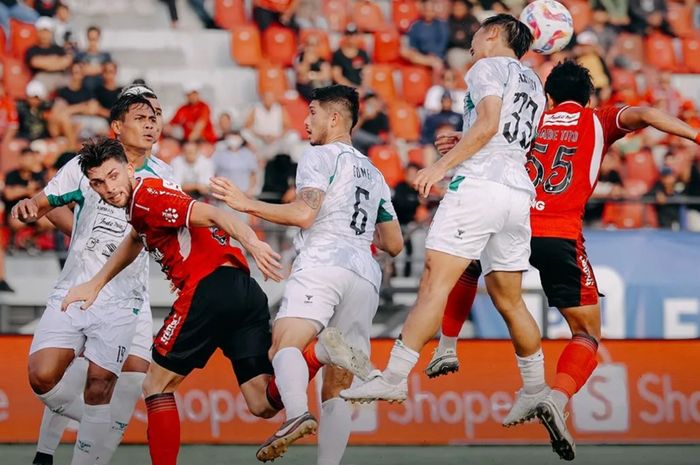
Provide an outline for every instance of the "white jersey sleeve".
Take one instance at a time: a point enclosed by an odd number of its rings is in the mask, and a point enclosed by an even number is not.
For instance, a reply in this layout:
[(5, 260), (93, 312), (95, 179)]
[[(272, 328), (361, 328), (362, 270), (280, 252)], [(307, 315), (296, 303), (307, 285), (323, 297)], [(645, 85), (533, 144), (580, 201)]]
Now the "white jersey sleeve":
[(472, 103), (476, 108), (482, 99), (488, 96), (495, 96), (503, 99), (508, 81), (508, 69), (498, 62), (483, 59), (478, 61), (468, 72), (465, 80), (470, 93)]
[(324, 150), (312, 147), (304, 152), (298, 164), (296, 176), (296, 189), (298, 193), (305, 188), (313, 188), (321, 190), (325, 193), (331, 182), (334, 168), (329, 161), (333, 160), (333, 158), (326, 156)]
[(377, 216), (376, 223), (378, 224), (392, 221), (398, 219), (391, 199), (391, 191), (388, 185), (384, 182), (381, 189), (381, 194)]
[(89, 187), (88, 183), (80, 168), (77, 157), (71, 160), (62, 168), (58, 172), (48, 183), (44, 189), (44, 194), (47, 196), (49, 204), (53, 207), (60, 207), (75, 202), (81, 204), (84, 199), (84, 195), (83, 191)]

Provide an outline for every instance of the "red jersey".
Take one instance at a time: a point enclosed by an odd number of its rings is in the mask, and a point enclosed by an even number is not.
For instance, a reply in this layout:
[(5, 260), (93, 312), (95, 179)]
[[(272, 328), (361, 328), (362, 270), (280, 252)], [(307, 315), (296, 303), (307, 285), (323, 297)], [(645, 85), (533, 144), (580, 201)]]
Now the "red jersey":
[(159, 178), (140, 179), (134, 190), (128, 216), (129, 221), (142, 240), (146, 249), (161, 266), (168, 278), (179, 290), (195, 288), (199, 281), (213, 272), (216, 268), (229, 263), (239, 268), (249, 271), (247, 262), (240, 249), (230, 245), (230, 238), (227, 234), (215, 227), (191, 227), (188, 222), (192, 207), (196, 201), (180, 190), (178, 186)]
[(578, 240), (582, 232), (584, 208), (597, 183), (600, 166), (609, 146), (629, 132), (619, 126), (619, 115), (626, 107), (611, 106), (595, 110), (583, 107), (575, 102), (567, 101), (544, 113), (536, 139), (533, 144), (526, 166), (536, 190), (531, 212), (532, 237), (554, 237)]
[(182, 126), (184, 135), (183, 139), (188, 139), (194, 127), (201, 119), (205, 119), (205, 126), (201, 134), (202, 138), (211, 143), (216, 143), (217, 137), (211, 119), (211, 112), (209, 106), (205, 103), (201, 101), (195, 104), (186, 104), (179, 108), (169, 123), (172, 125)]

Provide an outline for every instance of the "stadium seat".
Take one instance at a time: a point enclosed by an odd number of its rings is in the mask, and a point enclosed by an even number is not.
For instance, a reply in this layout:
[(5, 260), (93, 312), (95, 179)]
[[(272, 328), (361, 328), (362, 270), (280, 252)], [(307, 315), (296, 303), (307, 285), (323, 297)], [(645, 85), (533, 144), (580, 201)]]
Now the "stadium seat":
[(24, 64), (24, 60), (8, 56), (2, 59), (3, 69), (3, 83), (6, 91), (13, 99), (21, 99), (25, 98), (25, 92), (26, 86), (31, 79), (31, 74)]
[(3, 176), (10, 171), (17, 169), (19, 164), (20, 151), (27, 146), (27, 142), (20, 139), (16, 139), (11, 141), (0, 159), (0, 168), (3, 174)]
[(232, 38), (231, 53), (233, 58), (239, 65), (246, 66), (256, 66), (262, 62), (262, 55), (260, 35), (258, 28), (253, 24), (236, 26), (232, 31)]
[(643, 42), (641, 36), (634, 34), (621, 32), (618, 36), (615, 45), (618, 55), (625, 57), (626, 60), (630, 61), (634, 64), (640, 66), (644, 64), (644, 51)]
[(0, 28), (0, 56), (5, 56), (7, 53), (7, 45), (5, 33), (3, 28), (1, 26)]
[(673, 71), (677, 69), (677, 62), (672, 38), (664, 34), (654, 32), (646, 36), (645, 43), (645, 59), (646, 63), (660, 70)]
[(392, 27), (388, 27), (374, 33), (374, 46), (373, 61), (376, 63), (390, 63), (400, 61), (400, 37), (398, 31)]
[(388, 145), (382, 146), (377, 145), (371, 148), (368, 155), (375, 167), (381, 172), (390, 188), (393, 188), (405, 178), (404, 169), (397, 149), (393, 146)]
[(378, 64), (376, 65), (372, 65), (365, 68), (369, 75), (369, 87), (386, 102), (389, 103), (396, 99), (396, 90), (393, 77), (393, 66), (385, 64)]
[(415, 164), (419, 166), (425, 166), (425, 150), (423, 146), (418, 146), (408, 149), (408, 163)]
[(401, 68), (402, 84), (402, 95), (404, 100), (416, 106), (420, 106), (424, 103), (425, 97), (432, 84), (432, 75), (428, 68), (421, 66), (406, 66)]
[(297, 48), (296, 37), (292, 29), (287, 28), (275, 25), (272, 25), (265, 30), (262, 35), (262, 48), (265, 58), (273, 63), (276, 63), (286, 67), (291, 66), (297, 53)]
[(266, 92), (271, 92), (275, 94), (279, 100), (281, 99), (289, 88), (287, 77), (284, 70), (281, 66), (267, 62), (258, 67), (258, 91), (261, 95)]
[(13, 56), (22, 60), (24, 59), (26, 50), (37, 43), (37, 33), (35, 27), (31, 24), (30, 24), (10, 19), (10, 29), (11, 51)]
[(413, 22), (420, 17), (419, 5), (416, 0), (392, 0), (392, 21), (396, 28), (402, 33), (407, 32)]
[(349, 17), (347, 3), (345, 0), (327, 0), (323, 2), (323, 13), (328, 23), (330, 29), (337, 32), (343, 32), (345, 29), (349, 21)]
[(216, 0), (214, 7), (214, 19), (217, 25), (225, 29), (230, 30), (237, 26), (243, 25), (248, 22), (245, 10), (245, 4), (244, 0)]
[(655, 209), (652, 205), (647, 205), (640, 203), (606, 203), (603, 210), (602, 218), (602, 222), (604, 226), (620, 228), (621, 229), (631, 229), (645, 227), (658, 227), (658, 220)]
[(683, 58), (688, 71), (692, 73), (700, 73), (700, 37), (688, 37), (683, 39), (682, 46)]
[[(288, 92), (280, 102), (287, 112), (290, 117), (294, 130), (298, 132), (299, 136), (304, 140), (308, 139), (308, 135), (305, 129), (304, 122), (308, 114), (308, 103), (295, 92)], [(289, 94), (293, 94), (293, 96), (287, 95)]]
[(570, 1), (567, 6), (572, 16), (574, 23), (574, 32), (577, 34), (585, 30), (590, 26), (592, 17), (592, 11), (590, 5), (587, 1), (579, 0)]
[(332, 51), (330, 45), (329, 38), (327, 32), (321, 29), (302, 29), (300, 32), (300, 43), (304, 44), (309, 37), (315, 37), (317, 40), (319, 49), (319, 53), (322, 58), (330, 62), (332, 57)]
[(670, 25), (671, 29), (677, 36), (682, 38), (689, 37), (696, 35), (693, 25), (693, 10), (685, 5), (677, 2), (670, 1), (667, 2), (668, 8), (667, 19)]
[(632, 181), (642, 181), (646, 186), (646, 192), (650, 189), (659, 177), (659, 172), (652, 154), (650, 150), (644, 150), (637, 153), (629, 154), (625, 156), (624, 163), (624, 175), (625, 183)]
[(356, 2), (352, 7), (352, 12), (351, 16), (353, 21), (359, 30), (365, 32), (375, 32), (384, 28), (386, 24), (382, 10), (377, 4), (372, 1), (366, 0), (361, 0)]
[(420, 120), (415, 107), (409, 103), (400, 101), (396, 101), (389, 105), (389, 117), (390, 127), (394, 136), (399, 139), (402, 139), (410, 142), (417, 141), (420, 136)]

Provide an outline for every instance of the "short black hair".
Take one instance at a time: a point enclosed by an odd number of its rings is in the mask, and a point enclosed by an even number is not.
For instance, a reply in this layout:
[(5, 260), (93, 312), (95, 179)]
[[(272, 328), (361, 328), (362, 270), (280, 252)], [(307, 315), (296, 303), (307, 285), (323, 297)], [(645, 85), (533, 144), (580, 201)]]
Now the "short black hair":
[(483, 21), (481, 27), (487, 29), (493, 27), (499, 27), (503, 32), (506, 43), (514, 52), (519, 60), (530, 48), (534, 39), (529, 27), (510, 14), (498, 14)]
[(156, 112), (153, 106), (146, 97), (148, 97), (144, 94), (138, 94), (122, 93), (122, 94), (111, 108), (110, 111), (109, 122), (118, 121), (116, 120), (122, 121), (132, 105), (145, 105), (155, 112)]
[(90, 139), (85, 142), (78, 153), (80, 167), (83, 174), (87, 176), (89, 170), (100, 166), (109, 159), (114, 159), (121, 163), (128, 163), (125, 151), (122, 144), (115, 139), (108, 138), (103, 136), (99, 136)]
[(574, 101), (584, 106), (588, 104), (594, 91), (594, 87), (589, 70), (572, 60), (566, 60), (557, 64), (552, 70), (546, 80), (544, 88), (546, 93), (551, 97), (555, 104), (557, 104), (567, 101)]
[(90, 32), (95, 31), (99, 34), (101, 35), (101, 30), (98, 26), (94, 25), (90, 25), (92, 26), (89, 26), (86, 32), (86, 36), (90, 34)]
[(20, 151), (20, 155), (35, 154), (36, 152), (30, 147), (25, 147)]
[(348, 112), (352, 122), (351, 129), (355, 126), (358, 120), (359, 106), (359, 96), (356, 89), (348, 86), (338, 84), (325, 87), (313, 89), (311, 101), (315, 100), (323, 104), (328, 103), (339, 104)]

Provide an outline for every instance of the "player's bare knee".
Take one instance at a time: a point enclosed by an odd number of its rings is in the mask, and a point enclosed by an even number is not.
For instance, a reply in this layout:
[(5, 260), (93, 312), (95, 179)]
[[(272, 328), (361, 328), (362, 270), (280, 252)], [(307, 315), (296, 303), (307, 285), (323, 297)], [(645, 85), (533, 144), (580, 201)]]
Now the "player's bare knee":
[(577, 319), (575, 320), (570, 320), (569, 323), (572, 335), (579, 335), (593, 339), (598, 343), (600, 342), (601, 338), (601, 330), (600, 325), (594, 322), (583, 319)]
[(47, 369), (43, 367), (34, 367), (30, 366), (28, 374), (29, 382), (32, 389), (36, 394), (41, 395), (46, 393), (53, 389), (60, 380), (62, 375), (55, 372), (55, 370)]

